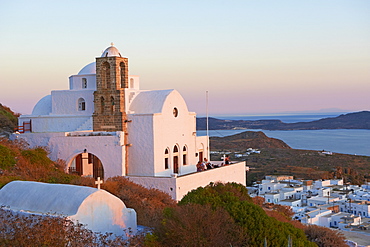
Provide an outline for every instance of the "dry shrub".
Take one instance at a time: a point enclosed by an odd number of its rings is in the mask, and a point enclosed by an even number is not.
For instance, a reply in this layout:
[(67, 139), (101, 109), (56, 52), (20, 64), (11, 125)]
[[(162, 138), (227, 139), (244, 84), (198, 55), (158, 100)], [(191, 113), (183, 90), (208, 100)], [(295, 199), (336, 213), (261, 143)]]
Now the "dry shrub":
[(294, 213), (291, 208), (292, 207), (277, 204), (269, 203), (264, 203), (262, 207), (267, 210), (264, 211), (272, 210), (279, 213), (280, 214), (288, 220), (292, 220), (291, 219), (294, 214)]
[(252, 197), (252, 200), (254, 204), (261, 206), (263, 206), (264, 202), (265, 204), (265, 200), (264, 198), (259, 196), (254, 196), (256, 197)]
[(118, 197), (124, 202), (127, 207), (135, 209), (137, 216), (138, 224), (143, 225), (150, 227), (155, 225), (161, 221), (162, 217), (164, 208), (168, 207), (172, 207), (176, 206), (176, 202), (171, 198), (169, 194), (163, 192), (156, 189), (147, 189), (142, 186), (132, 182), (127, 179), (123, 177), (118, 176), (107, 179), (102, 185), (102, 188), (113, 194)]
[(30, 148), (28, 144), (22, 140), (20, 141), (12, 141), (2, 138), (0, 141), (0, 157), (0, 166), (1, 170), (0, 187), (13, 180), (27, 180), (52, 183), (68, 183), (78, 176), (66, 174), (64, 170), (65, 168), (65, 163), (61, 160), (54, 162), (48, 158), (48, 150), (42, 147)]
[(162, 246), (240, 246), (245, 244), (247, 237), (243, 230), (239, 225), (235, 224), (233, 219), (232, 219), (225, 209), (219, 208), (213, 210), (210, 205), (190, 204), (166, 209), (164, 215), (164, 219), (160, 225), (154, 229), (154, 233), (157, 238), (158, 243)]
[(80, 224), (75, 224), (71, 221), (62, 217), (55, 217), (44, 215), (39, 215), (17, 214), (5, 209), (0, 209), (0, 246), (17, 246), (21, 247), (26, 246), (46, 246), (61, 247), (65, 246), (74, 247), (90, 246), (94, 247), (105, 246), (142, 246), (144, 238), (143, 235), (136, 236), (131, 239), (124, 239), (121, 237), (115, 237), (110, 234), (96, 234), (89, 230)]
[(85, 186), (92, 187), (96, 187), (95, 183), (95, 179), (91, 177), (85, 177), (77, 176), (73, 179), (72, 179), (70, 183), (74, 185)]
[(315, 225), (308, 225), (305, 230), (305, 233), (307, 237), (310, 241), (314, 242), (320, 247), (348, 247), (348, 245), (344, 242), (345, 238), (340, 232), (332, 230), (328, 228)]

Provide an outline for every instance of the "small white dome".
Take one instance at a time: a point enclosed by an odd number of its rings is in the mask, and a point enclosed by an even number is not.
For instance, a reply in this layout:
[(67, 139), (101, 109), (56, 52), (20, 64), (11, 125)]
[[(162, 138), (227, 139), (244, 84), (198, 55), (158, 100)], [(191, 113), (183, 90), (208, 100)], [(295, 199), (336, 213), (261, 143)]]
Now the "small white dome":
[(101, 57), (122, 57), (119, 51), (116, 47), (113, 46), (113, 44), (105, 50), (102, 54)]
[(49, 115), (52, 111), (52, 102), (51, 95), (47, 95), (38, 101), (38, 102), (33, 109), (32, 114), (33, 115)]
[(93, 62), (89, 64), (84, 67), (79, 71), (78, 75), (96, 74), (96, 62)]

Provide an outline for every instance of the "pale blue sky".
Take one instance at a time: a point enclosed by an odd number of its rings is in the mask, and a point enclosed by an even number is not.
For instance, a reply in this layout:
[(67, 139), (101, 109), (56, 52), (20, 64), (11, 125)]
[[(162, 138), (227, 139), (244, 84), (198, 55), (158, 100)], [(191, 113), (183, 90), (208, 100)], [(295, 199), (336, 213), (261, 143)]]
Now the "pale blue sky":
[(316, 111), (327, 108), (338, 108), (350, 111), (370, 110), (370, 1), (343, 0), (278, 1), (274, 0), (244, 1), (139, 1), (112, 0), (108, 1), (10, 1), (0, 0), (0, 102), (21, 113), (30, 113), (35, 103), (52, 90), (68, 89), (68, 76), (77, 73), (82, 67), (91, 62), (112, 42), (130, 62), (130, 74), (140, 75), (142, 89), (162, 89), (175, 88), (183, 95), (191, 110), (203, 115), (205, 110), (205, 91), (209, 90), (209, 109), (211, 114), (229, 114), (270, 113), (290, 111)]

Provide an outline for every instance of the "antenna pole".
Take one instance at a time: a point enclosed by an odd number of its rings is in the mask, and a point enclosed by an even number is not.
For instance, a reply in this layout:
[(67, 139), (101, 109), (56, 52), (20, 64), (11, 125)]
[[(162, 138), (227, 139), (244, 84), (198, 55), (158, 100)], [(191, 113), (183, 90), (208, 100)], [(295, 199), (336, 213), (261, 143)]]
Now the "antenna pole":
[(206, 91), (206, 128), (207, 144), (207, 149), (208, 153), (207, 151), (208, 160), (210, 160), (210, 148), (209, 144), (210, 146), (209, 139), (209, 124), (208, 107), (208, 91)]
[(208, 108), (208, 91), (206, 91), (206, 135), (209, 136), (209, 123)]

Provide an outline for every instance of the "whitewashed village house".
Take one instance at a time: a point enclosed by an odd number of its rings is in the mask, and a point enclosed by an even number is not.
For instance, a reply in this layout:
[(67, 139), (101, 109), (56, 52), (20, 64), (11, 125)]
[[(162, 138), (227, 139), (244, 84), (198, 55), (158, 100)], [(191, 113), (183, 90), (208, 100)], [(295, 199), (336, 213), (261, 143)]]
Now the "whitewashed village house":
[(31, 115), (23, 115), (19, 117), (19, 134), (12, 135), (12, 139), (23, 138), (32, 146), (47, 146), (50, 151), (50, 158), (54, 160), (59, 159), (65, 160), (67, 164), (66, 171), (84, 176), (89, 176), (105, 178), (116, 176), (125, 176), (133, 181), (149, 188), (156, 188), (168, 193), (175, 199), (179, 200), (189, 191), (216, 181), (241, 183), (245, 185), (245, 162), (197, 173), (196, 168), (196, 163), (206, 157), (209, 161), (209, 141), (207, 136), (200, 137), (196, 135), (196, 114), (188, 111), (187, 105), (177, 90), (140, 90), (139, 85), (139, 77), (130, 75), (128, 69), (128, 58), (122, 56), (118, 49), (112, 45), (106, 49), (100, 57), (80, 70), (78, 74), (69, 77), (69, 90), (57, 90), (41, 99), (35, 106)]
[(305, 224), (313, 224), (326, 227), (331, 227), (345, 229), (352, 227), (359, 227), (362, 222), (362, 218), (370, 218), (370, 201), (367, 200), (370, 186), (364, 185), (361, 187), (353, 185), (344, 185), (343, 179), (319, 180), (314, 181), (310, 180), (294, 180), (292, 176), (266, 176), (264, 180), (249, 189), (252, 196), (259, 196), (263, 197), (266, 203), (273, 203), (291, 207), (295, 214), (294, 218), (299, 220)]
[(126, 207), (124, 203), (117, 197), (103, 190), (88, 187), (62, 184), (50, 184), (37, 182), (23, 181), (14, 181), (5, 185), (0, 191), (0, 205), (15, 212), (25, 214), (30, 214), (47, 215), (55, 217), (66, 217), (76, 223), (80, 223), (86, 226), (86, 228), (94, 232), (111, 233), (121, 236), (135, 234), (137, 230), (136, 214), (135, 210)]

